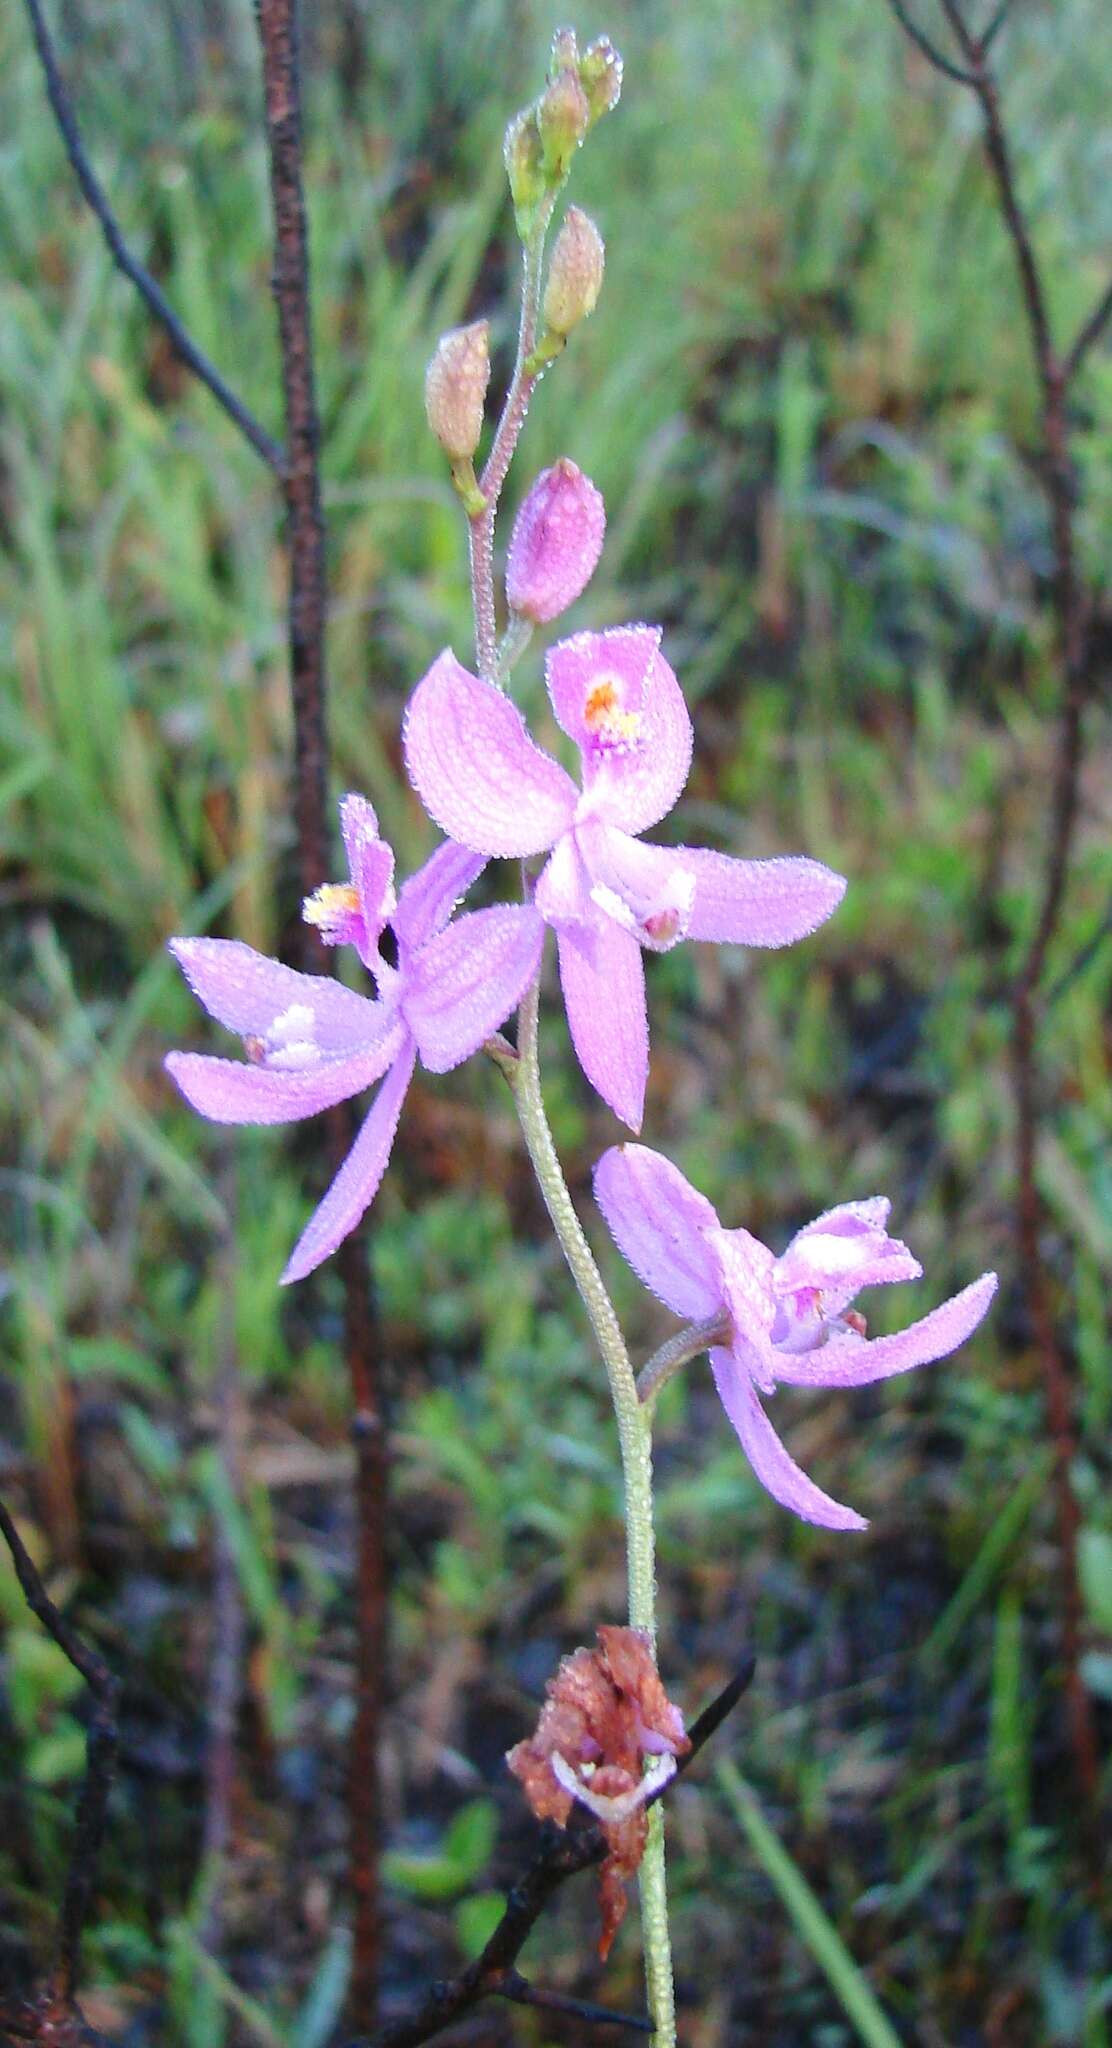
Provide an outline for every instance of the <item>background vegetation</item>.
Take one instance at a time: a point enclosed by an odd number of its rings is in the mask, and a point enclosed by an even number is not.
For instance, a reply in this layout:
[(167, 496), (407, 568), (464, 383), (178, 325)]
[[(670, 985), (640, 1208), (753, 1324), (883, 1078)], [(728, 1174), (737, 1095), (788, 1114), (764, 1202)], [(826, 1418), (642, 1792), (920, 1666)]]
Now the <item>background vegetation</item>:
[[(602, 305), (534, 401), (518, 482), (568, 452), (603, 488), (611, 518), (604, 563), (574, 623), (659, 618), (697, 720), (696, 766), (675, 829), (740, 852), (806, 849), (852, 876), (844, 910), (812, 943), (768, 959), (693, 947), (649, 963), (655, 1055), (646, 1130), (738, 1221), (776, 1243), (830, 1201), (883, 1189), (927, 1270), (918, 1308), (995, 1263), (1003, 1290), (989, 1325), (955, 1362), (875, 1393), (799, 1398), (787, 1420), (796, 1455), (873, 1521), (866, 1537), (839, 1540), (791, 1521), (756, 1489), (700, 1366), (662, 1404), (663, 1669), (695, 1708), (752, 1640), (759, 1675), (733, 1727), (736, 1761), (908, 2044), (1108, 2044), (1109, 1934), (1083, 1878), (1060, 1706), (1057, 1598), (1041, 1384), (1014, 1272), (1006, 986), (1030, 927), (1042, 864), (1055, 691), (1044, 506), (1030, 465), (1036, 399), (1011, 258), (990, 196), (973, 105), (903, 44), (881, 0), (616, 0), (599, 19), (626, 54), (626, 99), (577, 166), (573, 190), (607, 235)], [(52, 1585), (128, 1678), (123, 1759), (89, 1964), (89, 2016), (135, 2043), (325, 2043), (343, 1990), (342, 1775), (350, 1648), (347, 1394), (326, 1287), (313, 1311), (275, 1285), (316, 1173), (313, 1132), (223, 1137), (188, 1114), (160, 1073), (164, 1050), (205, 1036), (162, 943), (172, 932), (214, 930), (272, 948), (289, 823), (282, 575), (271, 481), (153, 331), (80, 206), (42, 95), (26, 24), (14, 6), (0, 18), (0, 999), (4, 1015), (0, 1475)], [(529, 1186), (498, 1077), (475, 1070), (413, 1089), (371, 1245), (396, 1394), (394, 1705), (388, 1754), (391, 1998), (474, 1943), (528, 1833), (500, 1755), (524, 1730), (557, 1656), (622, 1607), (616, 1449), (600, 1369)], [(315, 12), (308, 61), (309, 170), (331, 565), (330, 670), (337, 787), (366, 790), (407, 863), (432, 837), (398, 770), (400, 706), (438, 648), (470, 642), (461, 521), (421, 415), (423, 365), (443, 327), (493, 308), (506, 363), (515, 262), (499, 153), (504, 117), (534, 91), (558, 9), (524, 0), (334, 3)], [(92, 152), (127, 225), (194, 333), (266, 421), (278, 425), (256, 57), (248, 8), (91, 0), (65, 12), (67, 59)], [(1078, 854), (1054, 957), (1039, 1175), (1077, 1388), (1089, 1685), (1107, 1738), (1112, 1687), (1109, 1004), (1107, 718), (1094, 711)], [(689, 2048), (859, 2039), (723, 1786), (703, 1772), (671, 1804), (678, 1968)], [(1026, 0), (998, 46), (1003, 90), (1059, 322), (1072, 332), (1108, 274), (1112, 56), (1102, 0)], [(0, 1886), (7, 1981), (31, 1975), (50, 1927), (85, 1742), (71, 1675), (28, 1615), (0, 1568)], [(201, 1859), (214, 1558), (230, 1552), (247, 1630), (230, 1855), (219, 1873)], [(1112, 358), (1089, 361), (1077, 443), (1084, 572), (1112, 628)], [(615, 1127), (573, 1069), (555, 1009), (547, 1049), (556, 1125), (580, 1189)], [(592, 1991), (590, 1887), (568, 1891), (544, 1938), (544, 1980)], [(668, 1324), (606, 1252), (634, 1343), (650, 1348)], [(475, 2041), (570, 2039), (534, 2014), (483, 2014)], [(634, 1915), (602, 1995), (638, 2003)], [(225, 1479), (230, 1431), (243, 1497)]]

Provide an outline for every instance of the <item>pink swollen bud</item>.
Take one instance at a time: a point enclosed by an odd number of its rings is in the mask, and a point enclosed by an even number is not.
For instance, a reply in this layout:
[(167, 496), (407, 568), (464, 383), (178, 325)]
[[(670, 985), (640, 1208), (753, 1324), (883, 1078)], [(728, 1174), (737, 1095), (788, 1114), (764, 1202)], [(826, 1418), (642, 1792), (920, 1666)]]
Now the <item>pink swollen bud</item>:
[(511, 610), (539, 624), (549, 622), (568, 608), (586, 587), (598, 562), (605, 532), (605, 511), (602, 495), (574, 463), (564, 457), (536, 479), (517, 515), (509, 549), (506, 580), (507, 597)]

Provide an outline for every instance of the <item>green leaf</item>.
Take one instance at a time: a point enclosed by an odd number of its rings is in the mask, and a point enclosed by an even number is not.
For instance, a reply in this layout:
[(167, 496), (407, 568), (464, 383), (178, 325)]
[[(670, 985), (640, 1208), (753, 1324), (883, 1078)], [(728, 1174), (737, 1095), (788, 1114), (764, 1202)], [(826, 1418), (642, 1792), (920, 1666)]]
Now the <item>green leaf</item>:
[(428, 1900), (446, 1900), (469, 1888), (485, 1868), (492, 1850), (497, 1826), (496, 1810), (492, 1801), (481, 1799), (468, 1803), (453, 1819), (438, 1850), (420, 1854), (389, 1850), (383, 1858), (383, 1872), (387, 1882), (411, 1896)]
[(468, 1960), (472, 1960), (480, 1954), (500, 1921), (505, 1908), (505, 1895), (496, 1892), (484, 1891), (472, 1895), (460, 1901), (454, 1912), (455, 1931), (461, 1950)]
[(477, 1799), (464, 1806), (453, 1818), (445, 1836), (445, 1851), (468, 1881), (476, 1877), (485, 1869), (492, 1853), (497, 1831), (497, 1811), (493, 1802), (487, 1799)]
[(74, 1780), (84, 1773), (86, 1759), (86, 1739), (83, 1729), (68, 1716), (62, 1716), (51, 1732), (40, 1737), (28, 1747), (25, 1764), (25, 1773), (30, 1782), (43, 1787), (47, 1787)]

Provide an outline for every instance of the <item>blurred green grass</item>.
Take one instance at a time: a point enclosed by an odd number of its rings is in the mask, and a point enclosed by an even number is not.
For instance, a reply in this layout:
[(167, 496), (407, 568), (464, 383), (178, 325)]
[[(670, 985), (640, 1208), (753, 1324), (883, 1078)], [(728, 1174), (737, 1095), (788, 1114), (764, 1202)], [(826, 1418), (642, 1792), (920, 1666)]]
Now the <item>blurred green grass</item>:
[[(776, 1241), (829, 1201), (884, 1188), (938, 1295), (996, 1263), (1005, 1283), (991, 1324), (954, 1365), (887, 1393), (796, 1405), (792, 1445), (874, 1528), (850, 1550), (789, 1522), (759, 1496), (698, 1370), (662, 1404), (660, 1463), (666, 1662), (699, 1699), (750, 1630), (763, 1656), (744, 1730), (744, 1770), (909, 2042), (1107, 2042), (1108, 1958), (1078, 1876), (1057, 1690), (1057, 1602), (1038, 1375), (1015, 1284), (1004, 990), (1031, 922), (1042, 856), (1056, 686), (1032, 379), (1015, 281), (967, 102), (902, 45), (880, 0), (638, 3), (599, 18), (627, 56), (626, 98), (577, 163), (571, 195), (598, 218), (609, 247), (603, 302), (535, 399), (517, 482), (565, 451), (596, 478), (611, 514), (605, 561), (574, 623), (658, 617), (697, 718), (696, 767), (674, 829), (750, 854), (804, 847), (853, 879), (839, 918), (809, 945), (762, 961), (695, 948), (649, 963), (655, 1057), (646, 1135), (676, 1155), (724, 1212)], [(247, 1501), (233, 1540), (256, 1644), (231, 1936), (240, 1982), (289, 2016), (316, 1954), (304, 1913), (283, 1957), (257, 1957), (268, 1900), (336, 1876), (346, 1640), (345, 1394), (332, 1304), (311, 1315), (275, 1287), (316, 1163), (265, 1133), (226, 1145), (170, 1096), (159, 1058), (203, 1029), (162, 948), (170, 932), (212, 929), (274, 944), (289, 740), (277, 519), (268, 477), (152, 331), (80, 206), (47, 113), (24, 20), (0, 20), (0, 904), (5, 1356), (0, 1468), (26, 1478), (29, 1519), (63, 1587), (80, 1555), (89, 1625), (139, 1663), (147, 1716), (169, 1715), (184, 1785), (196, 1769), (210, 1532), (223, 1510), (206, 1460), (219, 1358), (234, 1343), (247, 1399)], [(398, 1727), (392, 1738), (392, 1841), (410, 1854), (477, 1784), (515, 1813), (475, 1702), (490, 1691), (512, 1740), (557, 1653), (621, 1603), (615, 1450), (597, 1368), (527, 1186), (493, 1075), (415, 1090), (396, 1168), (376, 1207), (373, 1255), (398, 1396)], [(511, 346), (513, 255), (498, 152), (503, 118), (533, 90), (559, 9), (499, 1), (324, 10), (310, 25), (308, 165), (330, 547), (329, 651), (336, 788), (364, 788), (408, 863), (432, 838), (398, 771), (404, 695), (442, 644), (470, 636), (460, 517), (422, 422), (422, 370), (443, 326), (491, 310), (503, 366)], [(250, 14), (100, 0), (65, 47), (90, 148), (129, 232), (197, 337), (270, 427), (278, 428), (265, 183)], [(1093, 1690), (1108, 1700), (1109, 946), (1069, 975), (1110, 899), (1106, 716), (1096, 711), (1075, 873), (1052, 960), (1039, 1175), (1077, 1374)], [(1071, 333), (1105, 281), (1112, 233), (1106, 116), (1112, 65), (1100, 0), (1026, 6), (999, 46), (1005, 99), (1060, 331)], [(678, 1964), (694, 2043), (849, 2039), (812, 1955), (785, 1926), (716, 1794), (685, 1786), (675, 1804)], [(9, 1751), (4, 1917), (43, 1938), (80, 1757), (75, 1704), (5, 1604)], [(169, 1780), (158, 1912), (144, 1934), (144, 1867), (128, 1865), (142, 1798), (125, 1778), (95, 1969), (109, 2003), (171, 1988), (170, 2039), (189, 2041), (193, 1818)], [(1107, 605), (1112, 519), (1112, 360), (1088, 367), (1077, 420), (1081, 553), (1096, 602)], [(579, 1082), (554, 1013), (546, 1033), (555, 1122), (580, 1187), (613, 1128)], [(544, 1961), (552, 1980), (582, 1969), (589, 1909), (569, 1900)], [(621, 1269), (611, 1273), (635, 1342), (651, 1345), (665, 1326)], [(612, 1986), (636, 2003), (635, 1939), (626, 1938)], [(253, 2032), (213, 1987), (203, 2024)]]

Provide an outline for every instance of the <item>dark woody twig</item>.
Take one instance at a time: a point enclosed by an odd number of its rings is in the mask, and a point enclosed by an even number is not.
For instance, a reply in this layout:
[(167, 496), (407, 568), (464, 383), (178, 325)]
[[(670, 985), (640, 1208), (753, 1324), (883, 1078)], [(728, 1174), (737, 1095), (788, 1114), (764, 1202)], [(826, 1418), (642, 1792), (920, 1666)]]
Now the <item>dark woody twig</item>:
[(1012, 0), (1000, 0), (1000, 3), (979, 37), (979, 44), (983, 56), (987, 54), (1011, 11)]
[(957, 83), (972, 84), (971, 75), (952, 63), (937, 47), (918, 25), (902, 0), (888, 0), (893, 12), (909, 38), (935, 68)]
[(1064, 359), (1062, 367), (1063, 379), (1067, 385), (1072, 382), (1088, 353), (1112, 320), (1112, 280), (1106, 288)]
[(1112, 935), (1112, 905), (1110, 905), (1089, 938), (1079, 949), (1074, 958), (1051, 987), (1045, 999), (1045, 1008), (1049, 1009), (1057, 1004), (1079, 977), (1085, 972), (1104, 944)]
[(300, 69), (296, 0), (258, 0), (256, 11), (262, 54), (266, 134), (274, 225), (272, 284), (278, 320), (288, 455), (282, 481), (290, 556), (288, 618), (295, 747), (294, 802), (301, 893), (309, 894), (327, 880), (329, 871), (326, 700), (324, 665), (325, 579), (325, 534), (319, 475), (320, 430), (316, 407), (310, 307), (308, 236), (302, 180)]
[(86, 1771), (77, 1806), (76, 1823), (59, 1920), (56, 1964), (51, 1994), (68, 2013), (72, 2006), (77, 1984), (81, 1941), (103, 1836), (109, 1792), (118, 1743), (116, 1717), (119, 1683), (102, 1659), (85, 1642), (55, 1607), (6, 1507), (0, 1501), (0, 1530), (11, 1554), (16, 1574), (27, 1605), (84, 1681), (93, 1699), (86, 1741)]
[(1068, 397), (1072, 378), (1112, 312), (1112, 287), (1103, 297), (1065, 358), (1055, 348), (1042, 274), (1018, 191), (997, 89), (985, 54), (997, 21), (980, 41), (973, 35), (956, 0), (940, 0), (969, 68), (963, 79), (974, 92), (981, 109), (985, 149), (1015, 257), (1042, 402), (1043, 486), (1047, 502), (1055, 565), (1054, 602), (1058, 625), (1062, 686), (1043, 885), (1035, 924), (1011, 992), (1013, 1090), (1016, 1104), (1017, 1232), (1019, 1262), (1042, 1373), (1047, 1415), (1055, 1451), (1054, 1471), (1061, 1578), (1061, 1627), (1067, 1722), (1083, 1813), (1095, 1815), (1099, 1786), (1098, 1750), (1091, 1703), (1080, 1669), (1083, 1612), (1078, 1563), (1079, 1511), (1072, 1480), (1076, 1443), (1070, 1374), (1053, 1315), (1050, 1284), (1042, 1251), (1043, 1209), (1036, 1182), (1039, 1093), (1037, 1049), (1039, 990), (1064, 898), (1078, 816), (1084, 711), (1091, 685), (1092, 653), (1087, 610), (1077, 573), (1074, 528), (1074, 475), (1070, 457)]
[(72, 167), (86, 201), (98, 221), (115, 264), (133, 284), (183, 362), (211, 394), (264, 461), (276, 473), (282, 475), (285, 459), (283, 449), (261, 426), (188, 333), (155, 280), (129, 249), (113, 210), (85, 152), (72, 104), (59, 67), (55, 49), (39, 0), (25, 0), (44, 76), (47, 94)]
[(491, 1984), (490, 1993), (511, 2002), (577, 2018), (591, 2025), (618, 2027), (645, 2034), (653, 2034), (653, 2021), (646, 2015), (631, 2014), (533, 1986), (515, 1971), (509, 1971), (500, 1983)]
[[(390, 2022), (369, 2036), (348, 2042), (345, 2048), (418, 2048), (489, 1996), (505, 1996), (507, 1979), (518, 1980), (515, 1966), (522, 1947), (554, 1895), (570, 1877), (600, 1864), (608, 1853), (606, 1840), (594, 1819), (576, 1808), (565, 1832), (548, 1823), (542, 1830), (540, 1851), (522, 1878), (510, 1890), (503, 1915), (481, 1954), (459, 1976), (433, 1985), (417, 2010), (406, 2019)], [(745, 1693), (754, 1676), (755, 1660), (747, 1656), (726, 1686), (689, 1728), (690, 1752), (678, 1762), (674, 1777), (656, 1789), (646, 1804), (655, 1803), (693, 1762)], [(606, 2014), (617, 2024), (632, 2024), (625, 2016)]]
[[(324, 642), (326, 598), (324, 521), (321, 500), (318, 421), (314, 384), (307, 225), (302, 178), (299, 26), (296, 0), (255, 0), (263, 69), (266, 132), (275, 232), (273, 286), (278, 316), (289, 457), (283, 478), (290, 562), (289, 637), (295, 736), (294, 790), (300, 893), (308, 896), (327, 880), (329, 869), (326, 700)], [(337, 1254), (344, 1294), (345, 1352), (352, 1391), (356, 1474), (356, 1638), (355, 1711), (349, 1761), (350, 1880), (354, 1903), (354, 1962), (350, 1997), (352, 2014), (363, 2025), (374, 2017), (379, 1960), (378, 1866), (379, 1804), (378, 1757), (386, 1647), (387, 1584), (386, 1579), (387, 1452), (386, 1427), (365, 1241), (349, 1235)], [(338, 1171), (356, 1135), (352, 1105), (344, 1102), (328, 1115), (328, 1148), (332, 1173)], [(319, 968), (323, 963), (315, 937), (303, 926), (305, 949), (318, 948), (303, 964)]]

